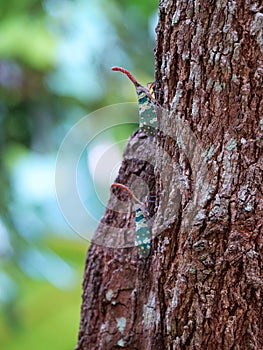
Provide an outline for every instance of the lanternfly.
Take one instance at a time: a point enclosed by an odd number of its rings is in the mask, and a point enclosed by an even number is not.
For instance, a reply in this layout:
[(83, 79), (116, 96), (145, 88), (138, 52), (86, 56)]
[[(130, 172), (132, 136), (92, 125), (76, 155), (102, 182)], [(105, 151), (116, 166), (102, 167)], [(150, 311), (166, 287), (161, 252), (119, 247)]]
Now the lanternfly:
[(112, 67), (112, 71), (119, 71), (127, 75), (128, 78), (132, 81), (135, 86), (138, 97), (139, 115), (139, 126), (142, 131), (149, 136), (153, 136), (156, 134), (158, 129), (157, 118), (154, 99), (150, 92), (149, 88), (142, 85), (136, 80), (130, 72), (123, 68), (119, 67)]
[(129, 188), (122, 184), (117, 183), (113, 183), (110, 187), (117, 187), (127, 192), (134, 202), (135, 206), (136, 206), (135, 211), (135, 228), (136, 232), (135, 241), (135, 246), (137, 247), (140, 257), (147, 258), (150, 252), (150, 248), (151, 234), (147, 224), (147, 221), (143, 212), (141, 208), (145, 205), (137, 198), (136, 197)]

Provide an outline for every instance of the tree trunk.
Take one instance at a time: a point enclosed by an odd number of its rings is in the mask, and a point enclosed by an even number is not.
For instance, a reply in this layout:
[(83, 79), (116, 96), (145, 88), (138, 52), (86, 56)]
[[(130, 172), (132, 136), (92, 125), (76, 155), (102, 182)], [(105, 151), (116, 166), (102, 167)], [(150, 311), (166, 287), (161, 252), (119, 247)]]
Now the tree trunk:
[(156, 51), (156, 97), (163, 108), (158, 113), (159, 131), (156, 137), (144, 137), (139, 131), (131, 137), (124, 154), (124, 158), (117, 181), (130, 188), (139, 178), (147, 185), (150, 194), (156, 193), (155, 203), (150, 203), (148, 221), (153, 233), (150, 255), (146, 258), (140, 257), (134, 245), (134, 215), (132, 203), (124, 192), (116, 191), (112, 194), (107, 211), (102, 219), (88, 252), (83, 287), (83, 299), (79, 337), (77, 350), (96, 349), (140, 349), (144, 350), (167, 349), (236, 349), (263, 349), (262, 267), (263, 259), (262, 218), (263, 214), (262, 183), (263, 116), (262, 112), (263, 54), (263, 17), (260, 1), (208, 0), (160, 0)]

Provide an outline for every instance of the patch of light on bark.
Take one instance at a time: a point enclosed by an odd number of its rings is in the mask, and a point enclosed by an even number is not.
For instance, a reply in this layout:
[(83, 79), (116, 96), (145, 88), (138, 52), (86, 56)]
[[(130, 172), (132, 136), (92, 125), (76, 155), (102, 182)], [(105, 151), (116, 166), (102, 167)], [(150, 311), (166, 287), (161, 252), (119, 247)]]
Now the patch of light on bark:
[(263, 51), (263, 14), (259, 12), (257, 13), (256, 13), (251, 25), (250, 30), (251, 35), (255, 35), (259, 46), (261, 51)]
[(121, 317), (116, 319), (117, 325), (117, 327), (121, 334), (122, 332), (122, 335), (124, 331), (126, 326), (126, 319), (125, 317)]
[(233, 138), (229, 140), (226, 146), (227, 150), (230, 151), (231, 151), (236, 148), (237, 144), (237, 141)]
[(113, 295), (113, 291), (111, 289), (107, 291), (106, 295), (106, 299), (109, 301), (111, 301)]

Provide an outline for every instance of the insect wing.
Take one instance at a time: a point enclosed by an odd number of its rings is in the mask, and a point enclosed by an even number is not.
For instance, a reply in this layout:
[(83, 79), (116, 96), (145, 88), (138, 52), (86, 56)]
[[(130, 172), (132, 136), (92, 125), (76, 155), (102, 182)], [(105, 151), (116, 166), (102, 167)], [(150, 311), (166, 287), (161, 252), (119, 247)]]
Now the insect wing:
[(135, 246), (138, 247), (139, 255), (142, 257), (148, 257), (150, 250), (150, 246), (151, 236), (147, 223), (145, 216), (143, 214), (142, 209), (138, 208), (135, 213), (136, 231)]
[(141, 130), (150, 136), (154, 136), (156, 134), (158, 127), (157, 122), (157, 118), (154, 103), (146, 93), (146, 92), (142, 90), (138, 90), (137, 92), (138, 96), (139, 116), (140, 119), (139, 122)]

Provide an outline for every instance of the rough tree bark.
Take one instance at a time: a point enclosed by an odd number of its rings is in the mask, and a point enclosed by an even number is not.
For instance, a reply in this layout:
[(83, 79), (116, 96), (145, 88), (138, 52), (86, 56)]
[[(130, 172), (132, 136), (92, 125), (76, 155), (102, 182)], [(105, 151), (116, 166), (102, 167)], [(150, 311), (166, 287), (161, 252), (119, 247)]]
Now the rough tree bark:
[[(151, 193), (156, 193), (157, 197), (152, 209), (154, 238), (149, 259), (140, 259), (135, 248), (109, 248), (115, 245), (107, 242), (118, 242), (117, 246), (124, 246), (121, 237), (134, 237), (134, 216), (130, 202), (119, 192), (111, 195), (110, 208), (106, 211), (88, 252), (83, 287), (83, 299), (79, 337), (77, 350), (96, 349), (225, 349), (263, 349), (262, 287), (263, 255), (262, 219), (263, 209), (262, 191), (263, 107), (262, 99), (263, 67), (263, 19), (261, 1), (207, 0), (160, 0), (156, 50), (155, 49), (157, 91), (162, 91), (156, 96), (166, 112), (159, 115), (160, 131), (155, 140), (143, 138), (139, 131), (129, 139), (117, 181), (129, 186), (139, 177), (146, 182)], [(154, 164), (145, 157), (134, 156), (134, 149), (141, 155), (151, 151), (152, 143), (155, 148)], [(118, 213), (116, 196), (123, 199), (122, 204), (128, 208), (126, 214)], [(111, 227), (122, 228), (121, 235), (114, 239), (114, 232), (110, 233)]]

